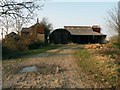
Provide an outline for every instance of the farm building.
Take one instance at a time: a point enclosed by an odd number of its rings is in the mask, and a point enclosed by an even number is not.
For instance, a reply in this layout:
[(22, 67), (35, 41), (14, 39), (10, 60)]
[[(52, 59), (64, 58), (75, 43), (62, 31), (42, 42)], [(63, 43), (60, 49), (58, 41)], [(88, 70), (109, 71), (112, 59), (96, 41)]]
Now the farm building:
[(70, 42), (77, 43), (103, 43), (104, 39), (105, 41), (106, 35), (101, 33), (101, 29), (100, 26), (93, 25), (95, 26), (90, 27), (92, 26), (64, 26), (64, 29), (57, 29), (52, 32), (50, 36), (50, 42), (52, 43), (59, 44), (57, 43), (61, 44), (65, 43), (65, 44)]
[(18, 41), (20, 38), (20, 36), (14, 32), (12, 32), (6, 35), (5, 36), (5, 40), (9, 40), (7, 41), (11, 40), (15, 40)]
[(65, 29), (58, 29), (54, 30), (50, 35), (49, 38), (51, 43), (59, 44), (59, 43), (63, 44), (67, 44), (67, 43), (71, 42), (71, 35), (69, 31)]
[(27, 39), (31, 38), (29, 39), (33, 40), (39, 40), (43, 42), (44, 42), (44, 26), (40, 23), (37, 21), (37, 23), (33, 25), (28, 28), (22, 28), (21, 32), (21, 36)]

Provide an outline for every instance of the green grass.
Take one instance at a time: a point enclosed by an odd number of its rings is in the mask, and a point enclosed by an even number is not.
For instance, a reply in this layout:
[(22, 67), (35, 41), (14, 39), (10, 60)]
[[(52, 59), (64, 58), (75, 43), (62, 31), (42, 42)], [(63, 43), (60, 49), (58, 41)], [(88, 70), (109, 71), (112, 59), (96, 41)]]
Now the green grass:
[(54, 49), (60, 47), (60, 45), (46, 45), (48, 46), (43, 46), (38, 49), (30, 50), (19, 52), (9, 52), (11, 53), (8, 52), (7, 54), (3, 55), (2, 59), (5, 60), (10, 59), (14, 59), (12, 58), (16, 59), (14, 58), (19, 58), (32, 55), (38, 54), (44, 52), (48, 50)]
[[(105, 85), (106, 80), (108, 82), (112, 85), (115, 86), (113, 85), (117, 83), (115, 83), (117, 80), (118, 74), (113, 74), (112, 75), (111, 70), (115, 67), (117, 66), (113, 63), (112, 63), (113, 62), (109, 63), (105, 62), (107, 63), (102, 63), (97, 57), (96, 59), (96, 55), (99, 55), (99, 53), (95, 52), (91, 52), (87, 50), (83, 49), (80, 50), (74, 54), (77, 58), (77, 63), (80, 68), (82, 68), (82, 71), (87, 74), (90, 78), (93, 78), (94, 77), (94, 81), (98, 83), (100, 83), (104, 85)], [(105, 81), (101, 81), (103, 78)], [(97, 75), (97, 77), (95, 77), (96, 73)], [(112, 77), (116, 77), (117, 78), (112, 78)], [(112, 66), (111, 63), (114, 64)], [(110, 66), (112, 67), (107, 67)]]
[[(75, 53), (75, 54), (78, 58), (78, 61), (77, 62), (79, 66), (83, 68), (85, 72), (97, 72), (98, 70), (96, 68), (96, 64), (100, 63), (98, 62), (97, 62), (96, 58), (92, 56), (93, 55), (86, 50), (83, 49), (81, 50), (80, 51)], [(93, 68), (94, 68), (94, 69), (93, 70)]]
[(116, 48), (120, 49), (120, 44), (114, 43), (113, 43), (112, 47), (115, 48)]
[(110, 41), (112, 45), (112, 47), (117, 48), (119, 48), (120, 50), (120, 44), (118, 42), (118, 36), (116, 34), (114, 37), (113, 35), (110, 39)]

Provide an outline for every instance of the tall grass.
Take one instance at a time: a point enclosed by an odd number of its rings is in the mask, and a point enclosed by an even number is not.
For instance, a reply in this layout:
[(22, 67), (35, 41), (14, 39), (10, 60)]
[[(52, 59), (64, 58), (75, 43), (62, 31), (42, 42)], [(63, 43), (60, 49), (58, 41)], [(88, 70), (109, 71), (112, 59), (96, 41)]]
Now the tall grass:
[[(107, 58), (104, 63), (100, 58), (97, 57), (100, 55), (97, 51), (93, 52), (91, 52), (85, 49), (83, 49), (79, 50), (79, 51), (75, 53), (75, 55), (77, 58), (77, 63), (80, 68), (82, 68), (82, 71), (87, 74), (90, 78), (94, 78), (94, 81), (98, 83), (100, 83), (107, 86), (105, 87), (109, 87), (104, 83), (109, 82), (110, 85), (116, 86), (116, 82), (119, 80), (117, 80), (118, 76), (117, 71), (111, 71), (116, 67), (118, 66), (114, 64), (115, 63), (110, 61), (108, 64), (107, 60), (108, 62)], [(113, 78), (114, 77), (116, 78)], [(102, 81), (103, 80), (105, 81)]]
[(118, 48), (120, 48), (120, 44), (118, 42), (118, 36), (116, 34), (114, 37), (113, 35), (110, 39), (111, 44), (112, 42), (113, 47)]

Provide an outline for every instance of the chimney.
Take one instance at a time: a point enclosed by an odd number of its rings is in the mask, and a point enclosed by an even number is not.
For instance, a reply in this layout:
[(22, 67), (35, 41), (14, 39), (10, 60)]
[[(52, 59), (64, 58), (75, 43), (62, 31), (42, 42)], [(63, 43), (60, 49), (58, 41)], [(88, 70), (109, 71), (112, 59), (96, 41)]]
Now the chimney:
[(39, 23), (39, 18), (37, 18), (37, 23)]
[(101, 32), (101, 28), (100, 25), (93, 25), (92, 27), (93, 31), (100, 33)]

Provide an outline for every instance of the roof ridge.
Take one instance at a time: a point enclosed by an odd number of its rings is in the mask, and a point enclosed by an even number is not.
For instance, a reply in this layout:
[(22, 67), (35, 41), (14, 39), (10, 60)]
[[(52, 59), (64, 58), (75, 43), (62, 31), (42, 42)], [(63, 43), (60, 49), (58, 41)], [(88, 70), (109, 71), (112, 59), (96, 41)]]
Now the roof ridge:
[(92, 26), (63, 26), (66, 27), (91, 27), (92, 29)]

